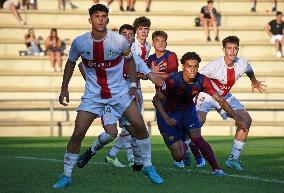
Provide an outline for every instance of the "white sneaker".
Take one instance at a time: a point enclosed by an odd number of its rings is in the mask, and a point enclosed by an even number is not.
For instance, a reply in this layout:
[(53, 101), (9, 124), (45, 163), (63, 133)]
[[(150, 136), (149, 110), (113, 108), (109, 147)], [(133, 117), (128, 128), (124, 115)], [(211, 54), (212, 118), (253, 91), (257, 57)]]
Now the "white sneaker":
[(282, 51), (278, 51), (276, 55), (277, 55), (278, 59), (279, 58), (283, 57), (282, 53), (280, 52)]

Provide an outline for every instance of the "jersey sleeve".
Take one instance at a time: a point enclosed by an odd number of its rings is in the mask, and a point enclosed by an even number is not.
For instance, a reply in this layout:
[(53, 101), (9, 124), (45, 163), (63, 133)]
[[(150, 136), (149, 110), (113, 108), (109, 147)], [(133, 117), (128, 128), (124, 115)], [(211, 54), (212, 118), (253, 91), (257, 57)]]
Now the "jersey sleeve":
[(209, 78), (212, 78), (215, 73), (215, 69), (217, 68), (212, 68), (212, 66), (215, 66), (211, 64), (213, 63), (210, 63), (206, 65), (200, 70), (199, 69), (199, 73), (204, 75)]
[(217, 92), (216, 90), (213, 86), (210, 80), (210, 79), (205, 76), (204, 75), (203, 86), (202, 84), (203, 88), (203, 92), (204, 92), (210, 95), (211, 96), (212, 96), (218, 93)]
[(70, 48), (68, 60), (75, 63), (78, 59), (80, 57), (80, 53), (78, 47), (78, 39), (76, 39), (78, 38), (74, 39), (71, 45), (71, 48)]
[(124, 57), (124, 58), (128, 59), (132, 57), (131, 49), (130, 45), (125, 37), (122, 37), (122, 54)]
[(160, 87), (160, 91), (161, 91), (163, 95), (168, 96), (172, 93), (176, 93), (175, 90), (175, 83), (173, 79), (169, 78), (163, 83), (164, 84)]
[(247, 67), (245, 72), (252, 72), (253, 70), (251, 64), (250, 65), (247, 61)]
[(179, 71), (178, 70), (178, 64), (179, 66), (178, 62), (178, 59), (176, 54), (172, 52), (172, 53), (169, 54), (167, 62), (167, 73), (171, 73)]
[(132, 54), (137, 68), (136, 67), (137, 71), (137, 72), (145, 74), (145, 75), (151, 72), (151, 71), (146, 64), (144, 60), (135, 54)]

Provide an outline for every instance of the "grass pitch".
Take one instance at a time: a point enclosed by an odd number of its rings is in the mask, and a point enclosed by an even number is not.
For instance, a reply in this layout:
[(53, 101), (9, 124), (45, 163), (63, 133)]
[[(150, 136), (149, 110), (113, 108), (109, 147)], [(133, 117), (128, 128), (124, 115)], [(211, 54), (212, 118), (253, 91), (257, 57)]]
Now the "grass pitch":
[[(99, 152), (85, 168), (81, 169), (75, 167), (72, 178), (73, 182), (71, 186), (62, 190), (54, 190), (52, 187), (63, 170), (63, 157), (67, 142), (69, 138), (0, 138), (0, 193), (47, 193), (51, 192), (90, 193), (157, 193), (162, 192), (185, 193), (238, 193), (242, 192), (257, 193), (284, 193), (284, 138), (278, 137), (263, 138), (257, 137), (250, 137), (246, 143), (244, 150), (241, 156), (241, 160), (245, 170), (238, 172), (225, 168), (224, 163), (230, 153), (233, 137), (205, 137), (211, 145), (220, 164), (227, 174), (227, 177), (216, 177), (211, 175), (208, 163), (205, 169), (201, 170), (197, 169), (194, 162), (188, 167), (184, 169), (174, 169), (172, 159), (160, 136), (155, 136), (151, 138), (152, 142), (152, 154), (153, 162), (156, 168), (165, 181), (164, 185), (153, 185), (141, 172), (132, 172), (130, 168), (116, 168), (104, 163), (104, 156), (110, 148), (113, 143), (107, 146)], [(84, 139), (82, 149), (83, 151), (92, 143), (95, 137)], [(123, 150), (119, 155), (121, 161), (126, 163), (126, 155)]]

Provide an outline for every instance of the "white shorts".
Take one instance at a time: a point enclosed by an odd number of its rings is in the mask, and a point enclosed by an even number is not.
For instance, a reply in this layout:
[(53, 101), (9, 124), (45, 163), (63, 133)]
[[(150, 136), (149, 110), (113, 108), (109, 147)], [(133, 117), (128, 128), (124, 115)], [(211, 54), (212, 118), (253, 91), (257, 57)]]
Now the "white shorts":
[[(118, 120), (119, 124), (119, 127), (123, 128), (123, 127), (127, 125), (127, 126), (131, 125), (128, 120), (124, 117), (119, 115), (116, 110), (109, 106), (106, 106), (106, 107), (103, 113), (102, 119), (103, 125), (108, 125), (117, 123)], [(138, 109), (141, 113), (143, 105), (143, 97), (141, 89), (138, 89), (137, 91), (139, 98), (137, 105), (138, 105)]]
[(8, 0), (4, 2), (3, 7), (5, 9), (9, 9), (10, 8), (10, 4), (13, 4), (17, 7), (19, 3), (19, 0)]
[(94, 114), (98, 116), (99, 117), (103, 115), (106, 106), (110, 106), (117, 114), (118, 118), (119, 116), (120, 118), (126, 109), (130, 104), (134, 98), (134, 96), (130, 96), (128, 92), (126, 93), (118, 98), (119, 99), (111, 99), (104, 103), (99, 102), (95, 102), (95, 101), (89, 98), (82, 98), (82, 101), (77, 110), (78, 111), (86, 111)]
[(270, 40), (271, 43), (274, 44), (275, 44), (276, 39), (277, 40), (282, 41), (283, 36), (281, 35), (273, 35)]
[[(221, 108), (221, 107), (218, 102), (214, 100), (211, 96), (206, 93), (201, 92), (198, 96), (196, 102), (196, 110), (208, 113), (213, 108), (217, 110), (217, 111), (224, 120), (225, 120), (231, 117)], [(244, 109), (246, 108), (240, 103), (238, 99), (237, 99), (230, 93), (228, 93), (224, 98), (230, 105), (233, 110), (237, 110)]]

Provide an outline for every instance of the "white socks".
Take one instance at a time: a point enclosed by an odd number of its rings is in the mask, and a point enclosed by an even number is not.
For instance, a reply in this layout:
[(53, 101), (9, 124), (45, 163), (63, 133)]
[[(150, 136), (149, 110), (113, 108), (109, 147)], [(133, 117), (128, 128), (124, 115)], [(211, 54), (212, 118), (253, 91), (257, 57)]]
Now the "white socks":
[(79, 154), (76, 154), (68, 153), (67, 150), (64, 156), (64, 173), (62, 173), (66, 176), (71, 177), (74, 166), (75, 165), (77, 160), (79, 156)]
[(139, 165), (143, 164), (143, 167), (151, 166), (152, 165), (151, 158), (151, 146), (150, 139), (148, 136), (148, 138), (140, 140), (133, 138), (132, 139), (132, 143), (134, 159), (135, 163)]
[(118, 153), (123, 147), (124, 143), (123, 142), (123, 138), (119, 135), (116, 142), (109, 152), (108, 154), (113, 157), (116, 157)]
[(107, 133), (105, 132), (104, 132), (100, 134), (95, 142), (91, 147), (91, 151), (94, 153), (95, 153), (109, 143), (115, 139)]
[(241, 152), (243, 148), (245, 143), (238, 140), (234, 139), (234, 141), (231, 152), (229, 159), (237, 159), (238, 161)]

